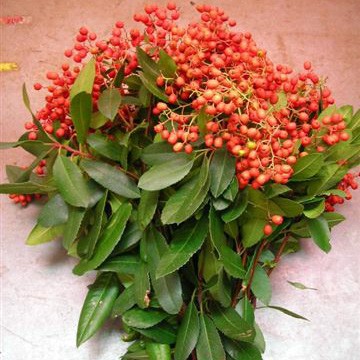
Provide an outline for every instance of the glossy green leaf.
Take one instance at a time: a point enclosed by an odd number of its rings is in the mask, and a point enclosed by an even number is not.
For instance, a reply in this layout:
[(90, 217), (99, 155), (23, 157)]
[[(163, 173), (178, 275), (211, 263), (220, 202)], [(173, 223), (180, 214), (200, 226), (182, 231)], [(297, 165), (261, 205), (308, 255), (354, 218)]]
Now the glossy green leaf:
[(116, 245), (120, 240), (124, 230), (127, 222), (130, 216), (132, 208), (131, 204), (124, 203), (120, 206), (116, 213), (112, 215), (108, 223), (100, 237), (95, 248), (93, 257), (89, 260), (85, 259), (81, 260), (79, 264), (74, 268), (73, 272), (78, 275), (81, 275), (88, 271), (96, 268), (104, 262), (114, 249)]
[[(82, 236), (79, 240), (77, 248), (79, 253), (81, 253), (88, 259), (92, 257), (96, 244), (99, 238), (103, 223), (106, 218), (105, 208), (107, 199), (107, 191), (102, 199), (97, 203), (94, 213), (94, 223), (89, 230), (86, 235)], [(77, 224), (79, 223), (74, 221), (74, 225)]]
[(208, 230), (208, 222), (205, 216), (198, 221), (190, 221), (183, 225), (175, 231), (169, 250), (163, 255), (158, 266), (156, 275), (159, 278), (172, 273), (179, 268), (186, 264), (196, 251), (198, 251), (207, 236)]
[(59, 155), (56, 160), (54, 165), (53, 172), (55, 182), (58, 188), (61, 195), (66, 202), (76, 207), (87, 207), (91, 200), (88, 185), (81, 171), (78, 166), (67, 157), (62, 155)]
[(161, 215), (161, 220), (163, 224), (170, 224), (183, 222), (192, 216), (201, 205), (206, 197), (210, 184), (208, 177), (209, 171), (208, 160), (204, 159), (200, 172), (185, 184), (173, 195), (169, 199), (166, 203)]
[(90, 125), (92, 113), (92, 107), (93, 107), (91, 94), (85, 92), (81, 92), (75, 96), (71, 101), (70, 106), (70, 112), (73, 123), (76, 130), (77, 138), (80, 144), (84, 144), (85, 142)]
[(291, 190), (291, 188), (285, 185), (281, 184), (273, 183), (275, 184), (270, 184), (266, 186), (265, 185), (265, 190), (264, 192), (267, 198), (270, 199), (279, 195), (290, 192)]
[(173, 151), (171, 145), (166, 142), (162, 141), (160, 142), (151, 144), (144, 149), (141, 157), (143, 161), (147, 164), (152, 166), (155, 165), (159, 165), (165, 162), (173, 161), (181, 158), (190, 160), (191, 156), (183, 152), (177, 153)]
[(130, 286), (124, 289), (116, 300), (115, 300), (112, 311), (112, 317), (117, 317), (121, 315), (134, 306), (136, 302), (135, 300), (134, 293), (134, 285), (130, 285)]
[(177, 69), (177, 66), (175, 62), (171, 56), (166, 53), (163, 49), (160, 49), (159, 54), (159, 58), (158, 65), (162, 74), (166, 77), (168, 78), (172, 78), (174, 76)]
[(360, 110), (358, 110), (354, 115), (347, 125), (347, 128), (351, 130), (354, 130), (360, 127)]
[(157, 324), (153, 327), (142, 329), (134, 328), (134, 330), (145, 336), (150, 339), (162, 344), (174, 344), (177, 338), (176, 333), (173, 327), (164, 321), (158, 324)]
[(200, 329), (198, 311), (192, 300), (188, 305), (186, 309), (185, 313), (180, 325), (177, 335), (174, 357), (175, 360), (186, 360), (189, 356), (196, 345), (198, 340)]
[(133, 223), (128, 223), (120, 242), (117, 246), (115, 250), (116, 254), (124, 253), (134, 246), (134, 245), (138, 243), (141, 238), (142, 238), (143, 232), (140, 228), (137, 222), (131, 222)]
[(266, 272), (261, 266), (257, 266), (254, 273), (253, 280), (251, 285), (251, 289), (254, 294), (260, 301), (266, 305), (268, 305), (270, 302), (272, 296), (272, 292), (271, 285), (269, 277)]
[(324, 163), (323, 156), (321, 153), (315, 153), (299, 158), (296, 163), (293, 167), (294, 173), (291, 178), (292, 181), (296, 181), (307, 180), (317, 174), (320, 170)]
[(316, 288), (308, 287), (305, 285), (299, 282), (295, 282), (287, 281), (289, 284), (298, 289), (303, 290), (317, 290)]
[(125, 148), (115, 141), (109, 140), (106, 135), (98, 134), (93, 134), (89, 135), (87, 141), (91, 148), (95, 150), (101, 155), (112, 160), (120, 162), (123, 160), (122, 154)]
[(307, 222), (308, 228), (312, 238), (317, 246), (322, 250), (327, 253), (331, 250), (330, 239), (330, 232), (328, 224), (326, 220), (326, 219), (321, 216), (320, 217), (312, 219), (308, 219)]
[(12, 142), (0, 142), (0, 150), (14, 148), (21, 147), (30, 153), (36, 156), (38, 156), (45, 151), (47, 151), (51, 149), (51, 144), (45, 144), (44, 142), (36, 140), (18, 140), (20, 141)]
[(130, 274), (135, 274), (137, 271), (139, 264), (139, 257), (135, 255), (125, 255), (127, 254), (115, 257), (114, 257), (104, 262), (98, 269), (99, 271), (108, 272), (108, 271), (112, 272)]
[(304, 209), (303, 205), (295, 201), (285, 198), (280, 197), (276, 197), (271, 200), (282, 210), (282, 214), (277, 213), (280, 215), (283, 215), (287, 217), (295, 217), (301, 215)]
[(217, 328), (228, 337), (238, 341), (252, 342), (255, 336), (255, 332), (253, 327), (249, 324), (239, 315), (237, 311), (230, 307), (225, 309), (217, 305), (212, 311), (211, 316)]
[(164, 92), (156, 85), (156, 78), (151, 78), (153, 77), (149, 76), (144, 73), (139, 73), (139, 76), (141, 80), (144, 85), (153, 95), (159, 99), (165, 101), (163, 102), (168, 102), (168, 98)]
[(235, 157), (231, 156), (229, 152), (225, 149), (221, 149), (216, 151), (212, 160), (210, 164), (210, 189), (213, 196), (217, 197), (222, 194), (229, 185), (232, 180), (235, 173), (235, 165), (236, 161)]
[(220, 256), (222, 255), (223, 251), (223, 249), (227, 246), (226, 242), (226, 238), (224, 232), (224, 227), (222, 222), (219, 217), (218, 212), (212, 207), (211, 206), (209, 213), (209, 232), (211, 241), (215, 249), (216, 249)]
[(123, 314), (122, 319), (125, 324), (129, 326), (143, 329), (151, 327), (159, 323), (169, 315), (160, 310), (150, 309), (141, 309), (136, 307), (127, 311)]
[(137, 59), (144, 73), (156, 79), (156, 77), (160, 75), (160, 70), (159, 66), (151, 57), (151, 56), (146, 53), (141, 47), (137, 47), (136, 50)]
[(149, 227), (145, 233), (144, 240), (147, 244), (148, 260), (150, 271), (151, 282), (160, 305), (168, 314), (177, 314), (180, 310), (183, 303), (181, 282), (178, 273), (173, 273), (163, 277), (159, 278), (156, 277), (156, 272), (162, 255), (169, 250), (165, 239), (160, 232), (159, 232), (153, 227)]
[(82, 92), (84, 92), (89, 94), (93, 93), (92, 92), (95, 76), (95, 58), (92, 58), (82, 69), (78, 75), (75, 82), (72, 86), (70, 92), (70, 99), (72, 99), (78, 94)]
[(246, 190), (242, 190), (237, 196), (235, 201), (233, 205), (229, 209), (224, 212), (222, 216), (222, 220), (226, 223), (228, 223), (235, 220), (241, 216), (244, 212), (248, 204), (248, 193)]
[(149, 272), (147, 264), (143, 262), (141, 262), (138, 270), (135, 275), (134, 282), (134, 290), (135, 298), (137, 305), (141, 308), (146, 308), (149, 306), (149, 302), (150, 300), (148, 294), (150, 293), (150, 289)]
[(90, 127), (93, 129), (97, 129), (101, 127), (108, 122), (108, 120), (102, 113), (98, 111), (99, 112), (92, 113), (90, 123)]
[(328, 223), (329, 227), (331, 228), (336, 225), (340, 223), (345, 220), (345, 217), (341, 214), (334, 212), (324, 212), (322, 216)]
[(193, 165), (193, 160), (189, 160), (184, 158), (179, 158), (173, 161), (165, 162), (159, 165), (156, 165), (152, 167), (140, 177), (138, 186), (144, 190), (153, 191), (160, 190), (168, 187), (178, 182), (182, 179), (188, 174), (191, 169)]
[(236, 278), (244, 279), (246, 274), (246, 272), (242, 264), (241, 256), (226, 246), (222, 249), (221, 254), (221, 260), (224, 266), (225, 271), (232, 276)]
[(265, 308), (269, 308), (272, 309), (277, 310), (289, 316), (299, 319), (307, 321), (309, 321), (308, 319), (302, 316), (282, 307), (276, 306), (271, 306), (269, 305)]
[(141, 191), (141, 195), (140, 202), (138, 208), (138, 221), (142, 229), (144, 229), (148, 226), (152, 219), (155, 213), (158, 203), (158, 198), (159, 192), (157, 191), (149, 191), (143, 190)]
[(131, 199), (140, 197), (140, 192), (136, 185), (126, 174), (112, 166), (106, 163), (98, 161), (92, 160), (81, 160), (81, 166), (90, 177), (94, 179), (97, 183), (119, 195), (126, 197)]
[(256, 346), (248, 343), (240, 342), (236, 342), (225, 339), (224, 344), (226, 352), (230, 355), (233, 360), (262, 360), (261, 352), (256, 348)]
[(316, 218), (320, 216), (325, 210), (325, 201), (323, 198), (322, 200), (314, 203), (309, 204), (305, 207), (304, 211), (304, 215), (309, 218)]
[(50, 192), (56, 191), (56, 188), (52, 186), (48, 185), (44, 185), (32, 182), (33, 181), (27, 181), (29, 182), (20, 183), (0, 184), (0, 193), (5, 194), (34, 194), (38, 193), (43, 194), (52, 193)]
[(167, 344), (161, 344), (157, 343), (147, 342), (146, 345), (146, 351), (149, 356), (149, 360), (171, 360), (171, 350), (169, 345)]
[(213, 322), (208, 316), (204, 314), (200, 314), (200, 333), (196, 348), (197, 359), (216, 360), (225, 360), (225, 354), (221, 340), (218, 332)]
[(246, 222), (242, 225), (241, 229), (242, 235), (242, 239), (243, 245), (247, 248), (252, 246), (259, 242), (263, 237), (264, 236), (263, 229), (266, 223), (266, 220), (261, 218), (254, 218), (254, 217), (246, 220)]
[(118, 89), (114, 88), (108, 88), (102, 92), (98, 100), (98, 108), (101, 113), (107, 118), (110, 120), (113, 120), (117, 114), (119, 108), (121, 104), (122, 98)]
[(228, 278), (228, 277), (222, 267), (218, 270), (218, 275), (216, 284), (209, 289), (210, 292), (213, 298), (217, 301), (224, 307), (229, 307), (231, 303), (232, 297), (231, 299), (232, 293), (231, 284)]
[(67, 222), (69, 213), (68, 211), (68, 207), (60, 195), (57, 194), (51, 198), (45, 205), (42, 209), (38, 218), (38, 222), (40, 226), (46, 227), (50, 227), (63, 224)]
[(69, 210), (68, 220), (66, 224), (63, 236), (63, 247), (67, 250), (69, 250), (71, 246), (74, 242), (76, 239), (79, 232), (80, 227), (85, 215), (85, 209), (81, 208), (77, 208), (70, 205)]
[(237, 178), (235, 177), (234, 177), (227, 189), (224, 191), (223, 195), (224, 199), (228, 200), (232, 202), (234, 201), (239, 191), (239, 187)]
[(115, 274), (108, 273), (104, 273), (99, 275), (95, 282), (90, 287), (82, 308), (78, 325), (77, 334), (77, 346), (79, 346), (91, 337), (101, 328), (105, 321), (110, 315), (112, 307), (119, 293), (119, 284)]
[(26, 241), (27, 246), (28, 245), (36, 245), (52, 241), (62, 235), (64, 230), (64, 225), (62, 225), (51, 227), (44, 227), (38, 224), (37, 223), (30, 233)]

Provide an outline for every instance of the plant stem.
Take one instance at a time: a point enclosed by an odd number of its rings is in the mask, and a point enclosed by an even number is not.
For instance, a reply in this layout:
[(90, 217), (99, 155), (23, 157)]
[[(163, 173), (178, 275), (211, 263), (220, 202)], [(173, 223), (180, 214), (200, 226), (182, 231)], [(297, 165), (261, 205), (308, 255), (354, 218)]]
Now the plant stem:
[(275, 268), (276, 266), (276, 264), (278, 264), (281, 258), (281, 256), (289, 239), (290, 235), (288, 234), (287, 234), (282, 241), (282, 242), (278, 250), (278, 251), (275, 256), (274, 263), (275, 264), (274, 267), (270, 268), (267, 272), (268, 275), (270, 275)]

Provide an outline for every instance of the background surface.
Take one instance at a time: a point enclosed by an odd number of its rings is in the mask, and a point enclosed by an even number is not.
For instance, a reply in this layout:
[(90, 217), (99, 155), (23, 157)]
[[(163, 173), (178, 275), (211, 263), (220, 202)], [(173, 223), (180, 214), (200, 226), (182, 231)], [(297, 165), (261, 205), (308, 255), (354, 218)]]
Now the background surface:
[[(125, 351), (125, 345), (121, 343), (116, 323), (112, 323), (96, 337), (77, 350), (75, 344), (77, 319), (87, 290), (86, 286), (93, 281), (93, 274), (79, 278), (71, 274), (73, 261), (66, 256), (57, 242), (34, 248), (25, 246), (24, 242), (35, 221), (39, 208), (33, 205), (24, 210), (10, 204), (6, 196), (1, 196), (1, 308), (1, 353), (3, 360), (36, 360), (43, 359), (64, 360), (115, 360)], [(358, 265), (360, 249), (360, 191), (341, 210), (348, 219), (332, 232), (333, 251), (327, 256), (312, 245), (310, 240), (303, 242), (304, 248), (302, 252), (287, 257), (273, 274), (273, 304), (286, 307), (309, 318), (311, 322), (299, 321), (272, 310), (258, 310), (257, 317), (266, 337), (268, 349), (263, 360), (357, 360), (360, 346), (360, 312), (359, 308), (360, 286), (360, 269)], [(285, 63), (300, 69), (304, 60), (311, 60), (318, 72), (329, 76), (329, 84), (339, 105), (352, 104), (356, 107), (360, 106), (359, 82), (360, 78), (360, 1), (303, 0), (299, 1), (272, 0), (230, 1), (222, 0), (221, 5), (238, 23), (238, 29), (252, 32), (259, 45), (267, 49), (270, 57), (274, 62)], [(46, 70), (55, 70), (64, 62), (63, 51), (72, 45), (72, 39), (80, 26), (86, 25), (101, 37), (110, 33), (113, 23), (118, 19), (132, 25), (131, 15), (140, 10), (146, 2), (137, 0), (88, 1), (70, 0), (0, 0), (0, 16), (24, 15), (33, 17), (30, 23), (21, 25), (1, 25), (1, 61), (18, 63), (20, 71), (1, 73), (1, 141), (13, 141), (23, 133), (23, 123), (30, 119), (21, 101), (21, 84), (26, 81), (30, 90), (33, 83), (43, 81)], [(1, 152), (1, 180), (6, 180), (2, 169), (5, 163), (26, 165), (28, 157), (21, 150)], [(187, 22), (198, 17), (188, 1), (178, 1), (182, 9), (182, 21)], [(286, 280), (303, 282), (319, 291), (301, 291), (290, 286)], [(38, 108), (43, 101), (42, 95), (31, 91), (32, 109)], [(221, 1), (206, 1), (218, 5)]]

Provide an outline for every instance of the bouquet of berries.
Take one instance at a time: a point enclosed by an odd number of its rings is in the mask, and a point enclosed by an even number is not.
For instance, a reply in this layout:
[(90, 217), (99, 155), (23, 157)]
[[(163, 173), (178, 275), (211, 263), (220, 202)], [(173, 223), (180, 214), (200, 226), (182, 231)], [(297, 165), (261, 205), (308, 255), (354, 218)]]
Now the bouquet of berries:
[(34, 228), (27, 239), (27, 244), (34, 245), (60, 238), (69, 255), (79, 259), (73, 271), (77, 276), (95, 270), (98, 276), (89, 289), (80, 316), (77, 335), (78, 346), (93, 336), (109, 317), (121, 317), (124, 331), (123, 340), (132, 342), (122, 359), (179, 360), (261, 359), (266, 344), (253, 314), (258, 303), (297, 318), (304, 318), (282, 307), (271, 305), (271, 289), (269, 276), (283, 255), (300, 250), (299, 238), (311, 238), (325, 253), (330, 250), (330, 229), (345, 218), (333, 208), (351, 198), (350, 189), (357, 189), (357, 174), (349, 171), (360, 163), (360, 110), (354, 114), (351, 106), (336, 107), (324, 80), (315, 73), (310, 62), (305, 62), (303, 71), (296, 73), (289, 66), (272, 64), (265, 49), (258, 47), (250, 33), (235, 31), (236, 22), (216, 6), (196, 5), (201, 19), (186, 26), (178, 24), (179, 10), (171, 1), (165, 9), (151, 4), (133, 18), (144, 28), (126, 30), (122, 21), (116, 23), (109, 38), (103, 41), (85, 27), (80, 28), (74, 47), (64, 52), (70, 63), (64, 63), (59, 71), (48, 71), (46, 84), (35, 83), (34, 89), (46, 91), (44, 107), (33, 113), (25, 86), (23, 90), (24, 102), (32, 117), (25, 125), (26, 131), (17, 142), (0, 143), (2, 148), (21, 147), (36, 157), (27, 168), (8, 165), (6, 169), (9, 183), (0, 185), (0, 192), (8, 194), (13, 201), (25, 206), (32, 200), (42, 201), (44, 205)]

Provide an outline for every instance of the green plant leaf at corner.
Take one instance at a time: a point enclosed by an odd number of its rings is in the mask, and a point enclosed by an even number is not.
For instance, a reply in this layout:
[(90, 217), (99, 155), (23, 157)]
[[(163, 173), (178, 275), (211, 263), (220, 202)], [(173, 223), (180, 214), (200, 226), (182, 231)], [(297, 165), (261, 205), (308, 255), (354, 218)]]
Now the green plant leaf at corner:
[(78, 94), (82, 92), (84, 92), (89, 94), (93, 93), (92, 92), (95, 76), (95, 58), (92, 58), (82, 69), (78, 75), (75, 82), (71, 88), (70, 94), (70, 98), (71, 100)]
[(225, 339), (224, 344), (226, 351), (231, 357), (231, 359), (240, 360), (262, 360), (261, 352), (258, 349), (255, 345), (248, 343), (240, 342), (236, 342)]
[(140, 202), (138, 208), (138, 221), (142, 229), (144, 229), (148, 226), (152, 219), (155, 213), (157, 207), (158, 201), (159, 192), (157, 191), (149, 191), (143, 190), (141, 191), (141, 195)]
[(269, 277), (266, 272), (262, 267), (258, 265), (255, 270), (253, 280), (251, 285), (251, 289), (254, 294), (263, 304), (267, 305), (271, 302), (272, 292), (271, 285)]
[(175, 62), (171, 56), (166, 53), (163, 49), (160, 49), (159, 54), (159, 60), (158, 64), (161, 72), (164, 76), (168, 78), (172, 78), (175, 74), (177, 69), (177, 66)]
[(171, 360), (171, 349), (169, 345), (167, 344), (163, 344), (150, 342), (146, 342), (146, 352), (149, 356), (149, 360)]
[(120, 94), (118, 89), (114, 88), (111, 88), (104, 90), (101, 94), (98, 100), (98, 108), (101, 113), (107, 118), (110, 120), (113, 120), (117, 114), (119, 108), (121, 104), (122, 98)]
[(96, 268), (104, 262), (114, 249), (116, 245), (120, 240), (124, 230), (127, 222), (131, 214), (132, 207), (131, 204), (125, 203), (120, 206), (117, 211), (113, 214), (99, 239), (95, 248), (93, 257), (89, 260), (81, 260), (79, 264), (73, 269), (73, 272), (78, 275), (81, 275), (88, 271)]
[(320, 217), (312, 219), (308, 219), (307, 221), (307, 225), (312, 238), (317, 246), (322, 250), (327, 253), (331, 250), (330, 239), (330, 232), (328, 224), (324, 217), (320, 216)]
[(52, 227), (44, 227), (38, 224), (37, 223), (30, 233), (26, 241), (27, 246), (28, 245), (35, 245), (42, 244), (48, 242), (49, 242), (59, 237), (63, 234), (64, 230), (64, 225), (60, 225)]
[(175, 347), (174, 360), (186, 360), (189, 356), (195, 347), (198, 340), (200, 329), (198, 312), (194, 303), (191, 301), (188, 305), (178, 331), (176, 344)]
[(65, 201), (71, 205), (78, 207), (87, 207), (91, 200), (90, 195), (88, 189), (88, 185), (79, 167), (68, 158), (65, 156), (61, 155), (57, 157), (54, 166), (53, 171), (55, 182), (58, 188), (60, 193)]
[(294, 171), (291, 180), (297, 181), (302, 180), (306, 180), (317, 174), (320, 170), (324, 163), (323, 156), (321, 153), (313, 153), (298, 159), (297, 163), (293, 167)]
[(225, 352), (218, 332), (213, 322), (208, 316), (204, 314), (200, 314), (200, 333), (196, 348), (197, 359), (216, 360), (221, 360), (225, 359)]
[(84, 144), (85, 142), (90, 125), (92, 114), (92, 98), (91, 94), (84, 92), (80, 92), (72, 99), (70, 105), (70, 109), (71, 117), (75, 127), (77, 136), (79, 143)]
[(41, 226), (45, 227), (49, 227), (63, 224), (67, 222), (69, 213), (68, 207), (60, 195), (57, 194), (51, 198), (45, 205), (42, 210), (38, 218), (38, 222)]
[(236, 161), (235, 157), (231, 156), (226, 149), (221, 149), (216, 151), (212, 160), (210, 164), (210, 190), (214, 197), (217, 197), (223, 193), (229, 185), (232, 180), (235, 173), (235, 165)]
[(111, 273), (101, 273), (90, 288), (86, 297), (80, 316), (77, 332), (77, 345), (78, 347), (96, 333), (104, 323), (109, 316), (110, 316), (113, 305), (119, 293), (119, 284), (115, 274)]
[(140, 177), (138, 186), (145, 190), (151, 191), (155, 191), (163, 189), (172, 185), (178, 182), (186, 176), (190, 171), (193, 165), (193, 159), (179, 158), (173, 161), (163, 163), (159, 165), (154, 166)]

